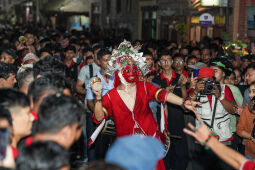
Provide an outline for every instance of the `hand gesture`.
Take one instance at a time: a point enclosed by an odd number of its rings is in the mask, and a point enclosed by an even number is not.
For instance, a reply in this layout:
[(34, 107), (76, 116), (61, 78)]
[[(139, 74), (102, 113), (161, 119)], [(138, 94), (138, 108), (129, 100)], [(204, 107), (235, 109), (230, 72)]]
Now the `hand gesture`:
[(196, 84), (195, 91), (198, 92), (203, 91), (205, 87), (204, 80), (199, 80)]
[(184, 133), (185, 133), (189, 135), (194, 137), (197, 141), (201, 142), (205, 142), (211, 132), (203, 122), (202, 125), (200, 127), (196, 128), (190, 123), (188, 123), (188, 125), (191, 130), (185, 128), (183, 129)]
[(236, 114), (241, 115), (242, 111), (243, 111), (243, 108), (237, 105), (235, 105), (234, 109)]
[(19, 43), (17, 46), (17, 51), (21, 51), (25, 49), (25, 47), (23, 43)]
[(180, 86), (185, 86), (188, 80), (183, 74), (180, 76), (179, 82), (178, 80), (178, 84), (182, 85)]
[(194, 88), (196, 86), (197, 82), (197, 77), (193, 77), (193, 72), (191, 73), (190, 84), (190, 88)]
[(170, 84), (167, 88), (166, 86), (166, 91), (168, 91), (173, 92), (176, 85), (174, 85)]
[(202, 103), (191, 100), (186, 100), (184, 103), (184, 107), (187, 109), (192, 111), (196, 114), (198, 114), (196, 111), (196, 106), (198, 105), (202, 105), (200, 104)]

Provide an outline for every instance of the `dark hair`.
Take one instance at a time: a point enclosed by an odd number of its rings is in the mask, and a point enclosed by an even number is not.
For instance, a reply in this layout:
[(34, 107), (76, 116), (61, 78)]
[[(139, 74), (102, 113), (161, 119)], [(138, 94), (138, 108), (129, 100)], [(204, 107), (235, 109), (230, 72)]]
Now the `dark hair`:
[(51, 51), (51, 49), (47, 48), (42, 48), (41, 50), (40, 48), (39, 54), (39, 58), (41, 58), (42, 53), (45, 52), (49, 53), (51, 57), (53, 55)]
[(46, 97), (41, 104), (38, 112), (39, 122), (38, 120), (37, 132), (40, 133), (55, 133), (67, 126), (71, 126), (76, 123), (78, 123), (78, 127), (81, 127), (84, 122), (84, 118), (85, 114), (84, 110), (82, 106), (75, 98), (58, 93), (57, 94)]
[(242, 56), (241, 59), (241, 60), (245, 60), (246, 59), (250, 61), (251, 59), (251, 55), (244, 55), (246, 56)]
[(70, 45), (68, 46), (64, 49), (64, 52), (70, 51), (74, 51), (72, 52), (76, 53), (76, 48), (74, 46)]
[(2, 78), (6, 80), (9, 78), (10, 74), (16, 74), (16, 70), (14, 66), (10, 64), (0, 62), (0, 78)]
[(104, 160), (98, 160), (93, 162), (92, 162), (88, 164), (88, 166), (82, 167), (78, 170), (123, 170), (125, 169), (117, 165), (103, 161)]
[(193, 59), (197, 59), (197, 57), (193, 55), (189, 55), (187, 59), (187, 62), (188, 64), (189, 60)]
[(82, 51), (82, 53), (83, 55), (88, 52), (90, 51), (90, 52), (94, 53), (92, 48), (88, 47), (85, 47)]
[[(232, 74), (233, 69), (232, 64), (225, 58), (215, 58), (214, 60), (210, 61), (209, 66), (215, 66), (219, 68), (224, 72), (226, 77), (230, 76), (231, 72)], [(222, 63), (224, 66), (224, 67), (220, 65), (216, 64), (218, 63)]]
[(255, 70), (255, 63), (253, 62), (249, 64), (246, 69), (247, 70), (251, 68), (251, 69)]
[(102, 48), (97, 54), (97, 58), (98, 60), (102, 59), (103, 56), (107, 55), (111, 55), (111, 53), (108, 49), (104, 48)]
[(212, 51), (209, 47), (205, 47), (200, 51), (209, 50), (210, 55), (212, 55)]
[(185, 59), (184, 55), (183, 55), (180, 53), (176, 53), (173, 57), (172, 59), (174, 60), (175, 58), (179, 57), (183, 59), (184, 60)]
[(191, 47), (190, 53), (192, 53), (192, 51), (197, 51), (201, 52), (201, 51), (199, 47), (193, 47), (192, 49)]
[(66, 75), (67, 70), (67, 66), (58, 60), (50, 56), (46, 56), (45, 58), (41, 59), (33, 64), (34, 78), (35, 78), (39, 75), (43, 76), (47, 74), (53, 74), (51, 73), (58, 74), (64, 76)]
[(213, 43), (210, 45), (211, 50), (217, 52), (215, 51), (219, 52), (219, 48), (217, 44)]
[(67, 150), (66, 149), (55, 142), (51, 141), (36, 141), (29, 146), (25, 147), (22, 149), (20, 151), (16, 161), (16, 170), (58, 170), (65, 166), (69, 166), (69, 154)]
[(19, 91), (12, 89), (0, 89), (0, 105), (1, 105), (10, 111), (10, 109), (16, 107), (16, 106), (23, 107), (29, 107), (30, 105), (28, 97), (23, 93)]
[(148, 56), (153, 56), (152, 52), (150, 50), (146, 49), (145, 49), (141, 52), (143, 52), (143, 57)]
[(58, 93), (58, 92), (62, 93), (64, 89), (69, 89), (71, 93), (71, 85), (69, 81), (64, 77), (60, 75), (54, 74), (48, 74), (44, 76), (36, 79), (29, 85), (28, 92), (28, 96), (31, 97), (32, 97), (33, 103), (37, 103), (45, 93), (47, 91), (49, 91), (53, 93)]
[(33, 68), (26, 68), (25, 70), (17, 74), (17, 78), (18, 86), (21, 87), (25, 84), (27, 83), (29, 84), (32, 80), (33, 82), (34, 77), (33, 76)]
[(5, 119), (8, 121), (9, 125), (12, 125), (12, 119), (10, 111), (8, 109), (4, 108), (5, 107), (0, 105), (0, 120)]
[(219, 44), (222, 45), (223, 43), (223, 39), (219, 37), (215, 37), (213, 40), (219, 41)]
[(158, 53), (158, 57), (160, 60), (162, 56), (171, 56), (170, 51), (165, 49), (161, 49), (163, 50), (159, 50)]

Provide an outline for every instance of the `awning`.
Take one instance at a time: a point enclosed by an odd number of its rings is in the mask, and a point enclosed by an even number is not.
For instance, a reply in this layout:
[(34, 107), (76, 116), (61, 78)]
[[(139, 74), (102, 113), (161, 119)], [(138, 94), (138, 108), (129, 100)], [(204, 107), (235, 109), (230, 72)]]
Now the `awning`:
[(45, 5), (44, 9), (45, 11), (54, 12), (74, 13), (89, 14), (90, 9), (90, 5), (89, 0), (51, 0)]

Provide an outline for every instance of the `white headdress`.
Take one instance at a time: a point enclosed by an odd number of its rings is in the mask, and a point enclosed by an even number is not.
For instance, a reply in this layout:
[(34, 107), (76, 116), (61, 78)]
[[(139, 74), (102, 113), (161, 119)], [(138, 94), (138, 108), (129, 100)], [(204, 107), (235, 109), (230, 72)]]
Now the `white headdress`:
[(141, 53), (137, 52), (141, 49), (141, 46), (137, 46), (133, 47), (129, 41), (124, 40), (119, 46), (118, 48), (113, 50), (110, 60), (108, 63), (105, 73), (111, 76), (113, 76), (116, 71), (120, 71), (123, 68), (128, 64), (133, 63), (131, 64), (137, 65), (138, 68), (142, 73), (144, 75), (148, 74), (150, 71), (149, 66), (145, 63), (145, 59), (142, 52)]

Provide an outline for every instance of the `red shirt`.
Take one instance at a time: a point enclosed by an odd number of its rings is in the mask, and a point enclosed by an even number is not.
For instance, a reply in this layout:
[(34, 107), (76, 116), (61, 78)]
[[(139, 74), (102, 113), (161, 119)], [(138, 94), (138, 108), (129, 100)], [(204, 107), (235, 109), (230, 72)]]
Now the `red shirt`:
[(38, 122), (39, 119), (37, 113), (36, 113), (32, 111), (29, 112), (33, 115), (35, 121)]
[[(116, 136), (119, 137), (133, 134), (134, 127), (135, 123), (132, 117), (132, 113), (134, 116), (134, 118), (146, 135), (151, 136), (155, 135), (158, 130), (157, 124), (153, 116), (153, 114), (149, 106), (149, 101), (155, 99), (155, 95), (159, 88), (147, 82), (139, 81), (136, 85), (137, 91), (136, 89), (136, 94), (134, 107), (132, 112), (128, 108), (125, 103), (120, 96), (116, 88), (111, 90), (105, 95), (104, 95), (102, 103), (103, 107), (107, 110), (109, 116), (114, 120), (116, 128)], [(165, 102), (166, 91), (162, 90), (158, 96), (159, 101), (163, 103)]]
[(25, 141), (25, 146), (29, 146), (33, 143), (34, 139), (34, 137), (30, 136), (26, 138)]
[(16, 159), (17, 158), (19, 153), (18, 149), (12, 146), (11, 147), (13, 155), (13, 158)]
[[(70, 68), (74, 65), (77, 64), (72, 60), (71, 64), (67, 67)], [(63, 62), (65, 63), (66, 66), (65, 60), (66, 62), (66, 60), (65, 58)]]
[(255, 162), (254, 162), (247, 160), (247, 162), (246, 160), (242, 166), (241, 166), (240, 170), (255, 170)]
[(172, 70), (172, 76), (170, 80), (163, 75), (163, 72), (161, 72), (160, 76), (161, 80), (166, 79), (167, 83), (167, 85), (168, 87), (173, 80), (174, 79), (176, 78), (176, 75), (174, 70)]

